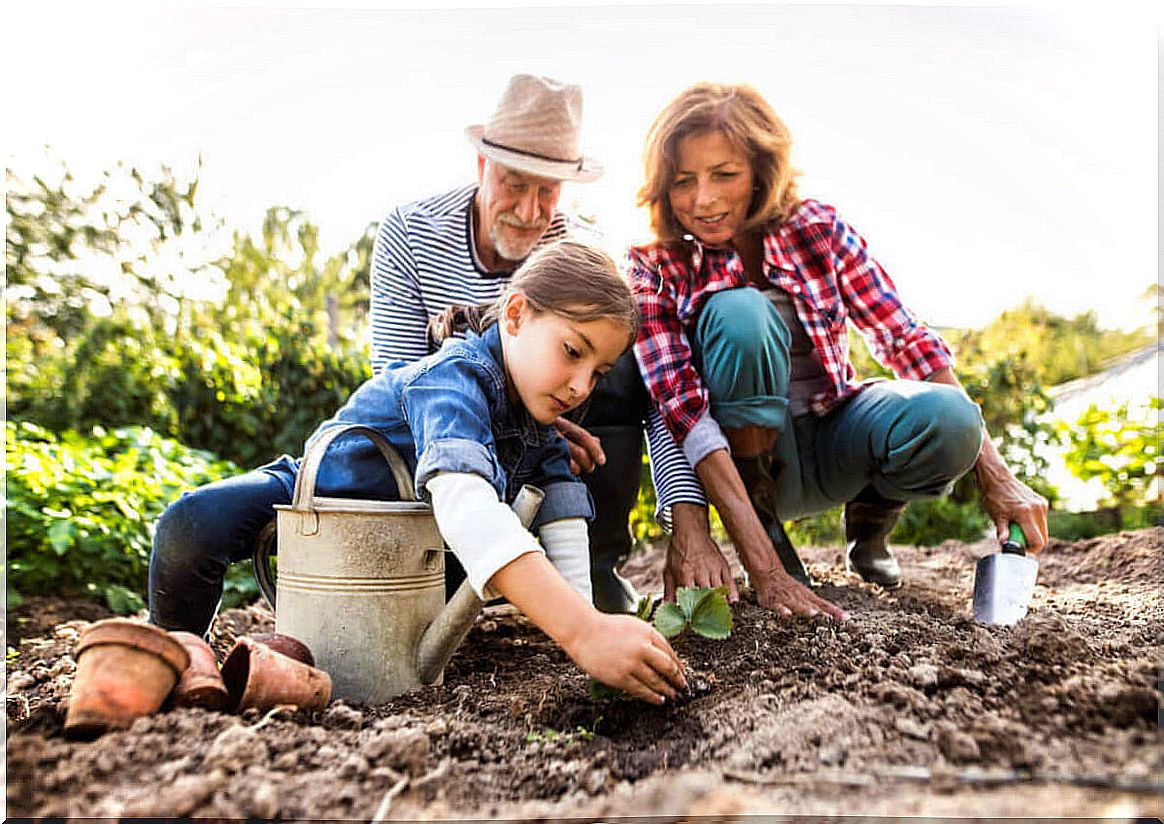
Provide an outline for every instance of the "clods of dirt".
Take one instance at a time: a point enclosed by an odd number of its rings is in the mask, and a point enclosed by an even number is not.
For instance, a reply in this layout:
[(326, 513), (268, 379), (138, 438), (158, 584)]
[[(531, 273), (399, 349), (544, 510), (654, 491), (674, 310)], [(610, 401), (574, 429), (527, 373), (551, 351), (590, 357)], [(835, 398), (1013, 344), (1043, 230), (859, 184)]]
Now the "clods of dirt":
[[(980, 626), (969, 616), (974, 559), (991, 550), (990, 543), (895, 548), (905, 571), (905, 586), (889, 592), (846, 573), (836, 546), (803, 550), (822, 595), (847, 609), (853, 620), (782, 619), (761, 609), (745, 588), (728, 640), (685, 638), (676, 643), (696, 685), (679, 701), (658, 708), (631, 701), (596, 702), (587, 691), (586, 678), (547, 637), (509, 607), (488, 608), (446, 670), (444, 683), (373, 707), (338, 701), (316, 715), (284, 709), (238, 716), (197, 709), (170, 710), (89, 743), (65, 741), (60, 728), (74, 666), (72, 652), (79, 630), (99, 616), (70, 611), (71, 604), (44, 602), (37, 633), (23, 636), (8, 671), (8, 810), (14, 816), (261, 818), (601, 818), (647, 814), (667, 820), (756, 814), (1009, 815), (1138, 817), (1158, 814), (1164, 756), (1158, 723), (1164, 700), (1159, 663), (1162, 528), (1052, 545), (1043, 553), (1032, 612), (1014, 628)], [(264, 605), (220, 615), (211, 637), (220, 661), (237, 637), (273, 631), (273, 616)], [(662, 549), (636, 556), (623, 569), (641, 590), (659, 590)]]

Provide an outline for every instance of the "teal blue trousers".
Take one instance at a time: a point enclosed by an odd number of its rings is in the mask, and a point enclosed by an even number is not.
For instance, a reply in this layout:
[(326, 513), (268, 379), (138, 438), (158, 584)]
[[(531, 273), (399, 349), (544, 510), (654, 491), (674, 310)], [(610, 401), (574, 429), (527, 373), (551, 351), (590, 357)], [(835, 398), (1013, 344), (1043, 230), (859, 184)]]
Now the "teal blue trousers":
[(854, 499), (868, 488), (882, 499), (898, 502), (938, 498), (976, 462), (984, 434), (980, 408), (955, 386), (906, 380), (883, 381), (869, 385), (821, 418), (813, 414), (789, 416), (788, 391), (791, 368), (789, 329), (771, 302), (755, 288), (741, 288), (715, 293), (702, 308), (692, 342), (695, 364), (711, 396), (711, 414), (724, 429), (753, 425), (777, 430), (773, 470), (779, 496), (778, 513), (784, 521), (820, 512)]

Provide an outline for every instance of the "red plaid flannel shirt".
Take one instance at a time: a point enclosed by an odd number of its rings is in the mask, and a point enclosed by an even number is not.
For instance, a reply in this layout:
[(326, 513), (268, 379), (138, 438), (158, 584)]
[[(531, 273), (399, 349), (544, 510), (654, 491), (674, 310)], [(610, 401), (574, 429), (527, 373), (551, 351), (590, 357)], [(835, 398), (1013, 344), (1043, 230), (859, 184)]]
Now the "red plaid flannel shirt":
[[(770, 283), (793, 296), (797, 315), (820, 356), (833, 387), (812, 397), (811, 406), (816, 415), (823, 415), (871, 381), (858, 381), (848, 355), (847, 321), (851, 320), (865, 337), (875, 358), (901, 378), (921, 380), (954, 362), (947, 344), (902, 304), (888, 275), (867, 252), (865, 240), (837, 216), (834, 207), (806, 199), (786, 221), (770, 229), (764, 240), (764, 275)], [(708, 410), (708, 393), (694, 367), (688, 334), (697, 320), (702, 304), (716, 291), (750, 286), (739, 257), (733, 249), (704, 246), (696, 239), (669, 246), (656, 244), (630, 248), (629, 257), (631, 280), (643, 321), (634, 350), (647, 385), (671, 434), (679, 444)]]

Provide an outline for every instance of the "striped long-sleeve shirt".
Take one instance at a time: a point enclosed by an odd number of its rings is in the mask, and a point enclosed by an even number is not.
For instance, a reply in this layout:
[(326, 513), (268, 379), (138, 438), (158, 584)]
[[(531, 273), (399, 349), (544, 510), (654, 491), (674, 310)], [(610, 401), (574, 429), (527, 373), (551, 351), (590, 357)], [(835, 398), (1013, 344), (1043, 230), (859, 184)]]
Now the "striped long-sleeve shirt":
[[(902, 304), (891, 279), (867, 252), (865, 240), (837, 216), (832, 206), (806, 199), (787, 220), (771, 229), (764, 238), (763, 274), (772, 286), (791, 294), (798, 318), (820, 356), (831, 386), (812, 398), (812, 411), (822, 416), (863, 387), (848, 357), (847, 321), (852, 321), (865, 337), (874, 356), (900, 377), (921, 380), (954, 362), (946, 343)], [(738, 255), (730, 248), (705, 247), (696, 240), (670, 246), (656, 244), (629, 250), (630, 275), (643, 320), (635, 351), (647, 388), (658, 406), (648, 424), (648, 446), (673, 440), (682, 444), (684, 454), (657, 462), (652, 448), (652, 466), (662, 520), (666, 520), (666, 508), (677, 502), (706, 503), (702, 488), (691, 467), (726, 441), (710, 414), (708, 393), (693, 363), (689, 335), (705, 300), (716, 291), (750, 286)]]
[[(476, 184), (410, 203), (394, 210), (381, 222), (374, 245), (371, 278), (372, 368), (377, 374), (389, 360), (415, 361), (429, 353), (426, 330), (429, 319), (454, 304), (471, 305), (489, 302), (499, 297), (511, 272), (489, 272), (479, 261), (475, 252), (472, 204), (478, 188)], [(537, 245), (543, 245), (572, 234), (575, 221), (558, 211)]]

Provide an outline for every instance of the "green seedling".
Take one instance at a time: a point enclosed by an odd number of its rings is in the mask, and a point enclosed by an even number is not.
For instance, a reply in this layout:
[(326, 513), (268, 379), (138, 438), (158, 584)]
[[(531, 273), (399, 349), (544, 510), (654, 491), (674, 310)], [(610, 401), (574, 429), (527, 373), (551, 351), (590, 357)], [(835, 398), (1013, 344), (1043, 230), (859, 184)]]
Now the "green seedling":
[(732, 615), (727, 599), (728, 587), (723, 586), (714, 588), (681, 588), (677, 590), (675, 602), (662, 602), (654, 613), (654, 626), (666, 639), (676, 638), (688, 630), (704, 637), (719, 640), (729, 637), (732, 629)]
[[(653, 623), (659, 633), (669, 639), (678, 638), (688, 631), (710, 639), (721, 640), (730, 636), (732, 625), (732, 614), (727, 599), (728, 587), (723, 586), (714, 588), (681, 588), (676, 591), (676, 602), (656, 602), (650, 595), (640, 599), (635, 614), (639, 619)], [(629, 697), (627, 693), (591, 678), (588, 683), (588, 692), (593, 699), (600, 701), (622, 700)]]
[(588, 729), (580, 725), (572, 732), (559, 732), (549, 727), (540, 733), (531, 729), (527, 734), (524, 740), (525, 745), (545, 743), (561, 742), (568, 745), (577, 742), (588, 742), (594, 739), (598, 725), (602, 719), (601, 715), (595, 720), (592, 728)]

